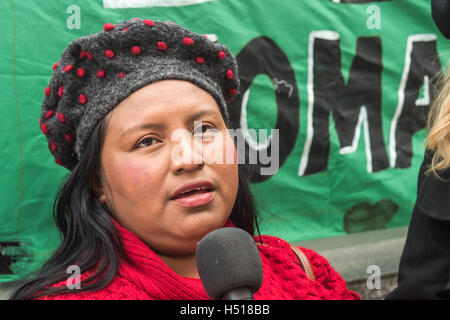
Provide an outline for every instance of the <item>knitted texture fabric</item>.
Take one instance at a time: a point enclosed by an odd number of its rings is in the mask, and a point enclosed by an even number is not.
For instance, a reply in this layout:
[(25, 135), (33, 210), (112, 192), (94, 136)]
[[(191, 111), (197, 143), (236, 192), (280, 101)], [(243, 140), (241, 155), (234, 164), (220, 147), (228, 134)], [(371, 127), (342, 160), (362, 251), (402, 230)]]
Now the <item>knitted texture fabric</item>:
[[(42, 297), (38, 299), (49, 300), (149, 300), (155, 299), (162, 300), (205, 300), (209, 298), (204, 289), (200, 279), (184, 277), (177, 274), (166, 265), (147, 245), (136, 236), (116, 223), (122, 239), (124, 256), (117, 274), (111, 283), (103, 289), (91, 292), (72, 292)], [(264, 246), (258, 245), (263, 267), (263, 282), (261, 288), (254, 296), (254, 300), (360, 300), (359, 294), (348, 289), (344, 280), (330, 265), (325, 258), (311, 250), (302, 247), (301, 249), (309, 259), (316, 277), (315, 281), (310, 280), (303, 270), (289, 243), (279, 238), (271, 236), (254, 236), (256, 242), (262, 240)], [(66, 283), (59, 283), (54, 286), (62, 286)]]
[(93, 129), (111, 110), (132, 93), (145, 86), (161, 80), (183, 80), (188, 81), (205, 90), (214, 97), (225, 120), (228, 121), (227, 100), (231, 101), (239, 90), (239, 80), (236, 59), (224, 44), (211, 42), (208, 38), (190, 31), (172, 22), (162, 22), (135, 18), (115, 25), (109, 23), (104, 25), (104, 30), (92, 35), (79, 38), (70, 43), (64, 51), (59, 61), (53, 67), (53, 75), (48, 86), (44, 89), (44, 98), (39, 124), (48, 141), (48, 147), (56, 162), (71, 171), (77, 165)]

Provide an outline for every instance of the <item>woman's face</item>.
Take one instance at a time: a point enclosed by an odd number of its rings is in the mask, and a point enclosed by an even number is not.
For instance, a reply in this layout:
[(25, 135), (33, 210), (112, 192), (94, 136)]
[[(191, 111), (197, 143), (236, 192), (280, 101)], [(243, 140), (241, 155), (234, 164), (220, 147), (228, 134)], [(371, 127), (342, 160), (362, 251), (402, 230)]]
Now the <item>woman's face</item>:
[[(173, 256), (191, 255), (195, 250), (197, 242), (210, 231), (222, 227), (228, 219), (235, 202), (238, 186), (238, 171), (236, 151), (216, 102), (210, 94), (189, 82), (176, 80), (166, 80), (151, 84), (133, 93), (108, 114), (106, 133), (101, 155), (102, 175), (100, 185), (96, 187), (100, 201), (105, 201), (117, 221), (140, 238), (157, 253)], [(201, 180), (209, 181), (213, 187), (213, 191), (209, 191), (211, 186), (190, 197), (173, 198), (174, 192), (187, 183)]]

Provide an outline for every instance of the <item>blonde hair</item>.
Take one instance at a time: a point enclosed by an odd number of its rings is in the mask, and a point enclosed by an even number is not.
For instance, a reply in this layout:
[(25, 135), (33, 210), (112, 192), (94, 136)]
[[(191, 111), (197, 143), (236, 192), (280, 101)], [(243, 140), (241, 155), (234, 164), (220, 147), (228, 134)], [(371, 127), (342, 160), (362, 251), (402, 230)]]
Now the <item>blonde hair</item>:
[(433, 151), (431, 165), (427, 172), (428, 173), (432, 171), (439, 178), (437, 171), (445, 170), (445, 169), (450, 168), (450, 65), (447, 69), (446, 75), (441, 74), (438, 80), (440, 89), (432, 104), (428, 117), (428, 124), (427, 122), (428, 134), (426, 140), (428, 149)]

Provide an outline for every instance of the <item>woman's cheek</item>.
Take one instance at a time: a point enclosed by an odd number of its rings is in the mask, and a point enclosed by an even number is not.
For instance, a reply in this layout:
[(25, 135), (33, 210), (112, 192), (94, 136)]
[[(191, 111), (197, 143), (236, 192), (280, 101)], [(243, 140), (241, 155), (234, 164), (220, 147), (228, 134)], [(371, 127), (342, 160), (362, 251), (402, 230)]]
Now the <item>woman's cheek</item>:
[(158, 170), (150, 168), (149, 164), (142, 161), (135, 161), (127, 159), (122, 161), (117, 162), (114, 170), (115, 172), (115, 190), (122, 190), (123, 195), (130, 199), (137, 198), (137, 199), (142, 198), (142, 193), (151, 194), (149, 189), (157, 179), (157, 175), (153, 175), (151, 174)]

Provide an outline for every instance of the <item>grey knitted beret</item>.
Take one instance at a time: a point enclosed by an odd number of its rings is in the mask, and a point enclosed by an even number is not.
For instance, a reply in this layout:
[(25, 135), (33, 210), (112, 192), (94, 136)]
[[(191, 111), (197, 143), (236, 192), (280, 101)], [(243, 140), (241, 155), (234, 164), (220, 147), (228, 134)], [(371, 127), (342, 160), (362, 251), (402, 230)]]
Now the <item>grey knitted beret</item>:
[(161, 22), (136, 18), (116, 24), (107, 23), (99, 33), (79, 38), (70, 43), (64, 51), (59, 61), (53, 65), (53, 75), (48, 86), (44, 90), (44, 99), (39, 124), (48, 141), (50, 151), (56, 162), (71, 171), (75, 168), (82, 154), (93, 129), (109, 112), (128, 96), (137, 90), (156, 81), (172, 79), (188, 81), (205, 90), (215, 98), (225, 121), (228, 121), (227, 102), (231, 101), (239, 90), (239, 80), (236, 60), (227, 47), (186, 29), (172, 22)]

